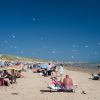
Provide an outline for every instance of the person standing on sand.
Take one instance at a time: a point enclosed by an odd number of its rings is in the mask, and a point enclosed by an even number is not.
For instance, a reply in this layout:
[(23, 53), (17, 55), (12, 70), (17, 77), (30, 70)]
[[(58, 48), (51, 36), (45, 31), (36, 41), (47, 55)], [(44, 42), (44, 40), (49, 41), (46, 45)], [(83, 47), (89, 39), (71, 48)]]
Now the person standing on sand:
[(63, 69), (64, 71), (63, 67), (64, 68), (63, 64), (60, 64), (60, 68), (59, 71), (61, 78), (63, 75)]
[(48, 76), (51, 76), (51, 69), (52, 67), (50, 63), (48, 63), (48, 69), (47, 67)]
[(97, 65), (97, 69), (99, 69), (100, 67), (100, 65)]

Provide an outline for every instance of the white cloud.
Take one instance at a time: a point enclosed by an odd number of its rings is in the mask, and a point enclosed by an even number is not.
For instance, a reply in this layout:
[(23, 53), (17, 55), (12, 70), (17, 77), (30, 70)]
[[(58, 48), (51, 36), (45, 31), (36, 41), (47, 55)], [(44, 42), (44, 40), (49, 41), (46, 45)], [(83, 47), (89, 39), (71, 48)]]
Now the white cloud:
[(87, 43), (89, 41), (84, 41)]
[(3, 42), (7, 44), (9, 42), (6, 40)]
[(44, 37), (41, 37), (41, 40), (44, 40)]
[(35, 21), (36, 19), (34, 16), (32, 20)]
[(74, 59), (74, 56), (72, 56), (72, 59)]
[(100, 41), (99, 43), (96, 44), (99, 45), (100, 45)]
[(75, 49), (71, 50), (74, 52), (77, 52), (77, 50)]
[(15, 46), (14, 48), (16, 49), (18, 47)]
[(14, 45), (10, 45), (11, 49), (13, 46)]
[(72, 45), (73, 48), (77, 47), (75, 46), (77, 45)]
[(42, 47), (46, 49), (48, 47), (46, 46)]
[(55, 54), (57, 52), (54, 50), (53, 49), (52, 54)]
[(93, 53), (96, 55), (98, 55), (98, 52), (96, 51)]
[(11, 35), (12, 38), (14, 39), (16, 36), (15, 35)]
[(23, 52), (25, 51), (20, 51), (21, 54), (25, 53)]
[(85, 44), (85, 48), (88, 48), (90, 46), (86, 45)]
[(17, 49), (17, 47), (12, 45), (8, 46), (11, 48)]

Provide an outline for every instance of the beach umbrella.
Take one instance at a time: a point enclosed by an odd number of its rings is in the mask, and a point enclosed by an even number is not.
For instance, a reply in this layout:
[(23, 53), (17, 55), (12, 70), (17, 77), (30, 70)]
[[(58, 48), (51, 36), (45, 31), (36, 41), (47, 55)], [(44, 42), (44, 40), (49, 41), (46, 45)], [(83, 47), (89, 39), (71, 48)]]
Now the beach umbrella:
[(40, 68), (47, 69), (48, 67), (49, 66), (45, 64), (41, 64), (40, 67)]

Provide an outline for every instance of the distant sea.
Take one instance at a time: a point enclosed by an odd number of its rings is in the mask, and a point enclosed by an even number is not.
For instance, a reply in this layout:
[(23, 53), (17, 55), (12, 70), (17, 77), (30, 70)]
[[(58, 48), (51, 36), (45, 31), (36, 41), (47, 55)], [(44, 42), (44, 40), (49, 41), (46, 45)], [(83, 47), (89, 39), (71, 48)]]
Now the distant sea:
[(99, 64), (99, 68), (98, 67), (97, 68), (98, 64), (94, 63), (72, 63), (74, 64), (70, 64), (74, 67), (87, 68), (87, 69), (100, 69), (100, 65)]

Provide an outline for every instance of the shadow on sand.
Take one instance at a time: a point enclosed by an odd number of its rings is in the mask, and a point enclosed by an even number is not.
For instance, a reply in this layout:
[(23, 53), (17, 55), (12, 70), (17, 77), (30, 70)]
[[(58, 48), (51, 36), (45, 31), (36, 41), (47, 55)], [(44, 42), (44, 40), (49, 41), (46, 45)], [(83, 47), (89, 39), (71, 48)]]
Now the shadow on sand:
[(57, 92), (64, 92), (73, 93), (73, 91), (62, 91), (58, 90), (60, 91), (52, 90), (41, 90), (39, 91), (43, 93), (46, 92), (52, 93)]

